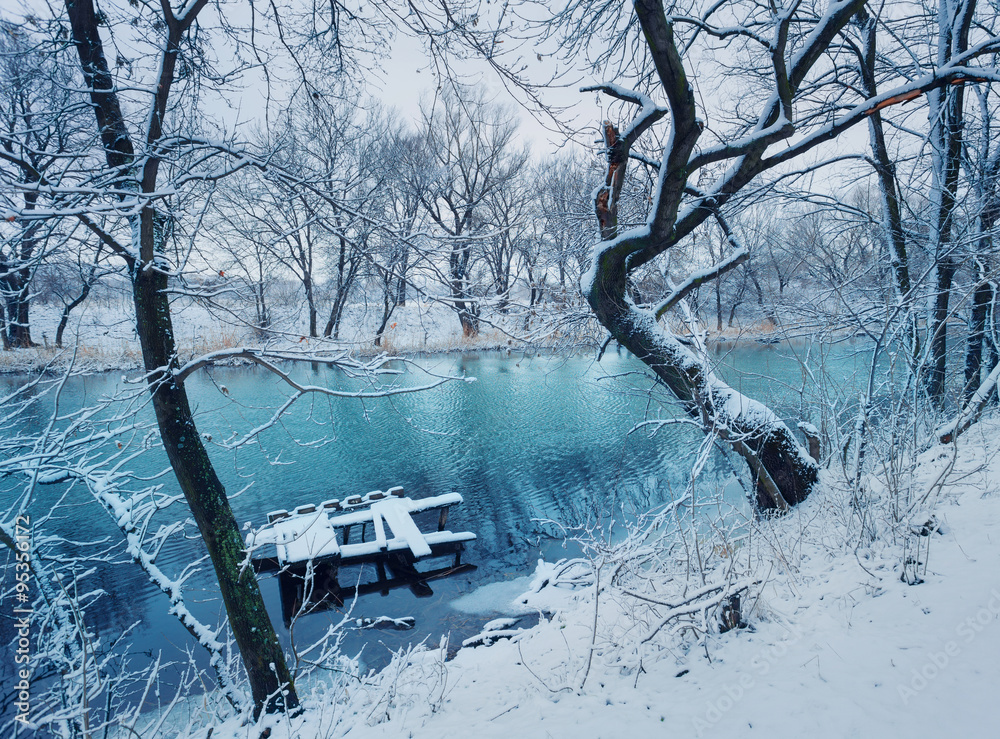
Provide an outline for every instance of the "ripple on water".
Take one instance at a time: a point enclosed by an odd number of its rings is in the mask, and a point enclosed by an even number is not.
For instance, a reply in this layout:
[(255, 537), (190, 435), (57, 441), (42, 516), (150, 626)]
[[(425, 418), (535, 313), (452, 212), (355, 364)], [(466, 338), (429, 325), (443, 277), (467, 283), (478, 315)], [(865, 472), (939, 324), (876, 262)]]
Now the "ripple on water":
[[(541, 550), (549, 546), (535, 517), (571, 524), (627, 506), (640, 511), (682, 494), (700, 435), (684, 425), (665, 426), (651, 436), (649, 428), (628, 433), (640, 421), (672, 417), (676, 408), (660, 404), (652, 382), (635, 361), (611, 351), (598, 366), (591, 357), (445, 356), (423, 360), (434, 373), (476, 376), (475, 383), (452, 383), (431, 391), (371, 401), (306, 399), (257, 441), (234, 454), (210, 443), (210, 452), (229, 494), (246, 489), (231, 501), (239, 523), (263, 524), (266, 511), (402, 485), (413, 498), (458, 491), (466, 501), (451, 512), (449, 528), (477, 532), (478, 538), (463, 558), (480, 566), (477, 573), (433, 583), (435, 597), (418, 601), (406, 590), (362, 598), (354, 607), (351, 617), (417, 616), (415, 631), (352, 634), (344, 646), (349, 652), (369, 643), (367, 659), (377, 664), (385, 650), (447, 630), (471, 636), (482, 625), (478, 615), (459, 614), (448, 604), (482, 584), (530, 573)], [(284, 389), (268, 374), (252, 368), (215, 368), (192, 377), (187, 386), (202, 430), (216, 442), (265, 422), (284, 397)], [(168, 611), (167, 600), (135, 566), (100, 567), (100, 584), (107, 592), (107, 616), (91, 613), (108, 636), (138, 621), (133, 637), (138, 651), (186, 646), (190, 640)], [(737, 347), (723, 358), (748, 371), (743, 389), (761, 391), (763, 369), (784, 374), (788, 385), (770, 381), (771, 387), (790, 388), (802, 378), (797, 361), (776, 370), (782, 354), (770, 348), (767, 356)], [(74, 491), (79, 508), (49, 524), (54, 532), (79, 538), (79, 531), (100, 532), (111, 541), (121, 537), (100, 508), (79, 489)], [(222, 615), (211, 567), (207, 564), (187, 582), (190, 608), (211, 625), (219, 623)], [(62, 395), (63, 408), (117, 390), (120, 374), (70, 380)], [(177, 540), (164, 548), (157, 563), (174, 578), (204, 552), (200, 542)], [(303, 619), (297, 632), (302, 644), (344, 615), (335, 612)], [(357, 388), (359, 384), (330, 369), (297, 369), (305, 380)], [(288, 631), (281, 626), (276, 581), (266, 577), (260, 582), (272, 617), (287, 645)], [(135, 473), (149, 475), (166, 467), (162, 452), (153, 451), (134, 462)], [(706, 490), (731, 474), (725, 463), (716, 457), (706, 466)], [(169, 493), (177, 485), (169, 475), (156, 481)], [(405, 376), (399, 383), (424, 384), (427, 377)], [(185, 515), (181, 507), (161, 515), (164, 521)], [(25, 428), (40, 428), (42, 417), (25, 419)], [(738, 487), (729, 491), (740, 505)]]

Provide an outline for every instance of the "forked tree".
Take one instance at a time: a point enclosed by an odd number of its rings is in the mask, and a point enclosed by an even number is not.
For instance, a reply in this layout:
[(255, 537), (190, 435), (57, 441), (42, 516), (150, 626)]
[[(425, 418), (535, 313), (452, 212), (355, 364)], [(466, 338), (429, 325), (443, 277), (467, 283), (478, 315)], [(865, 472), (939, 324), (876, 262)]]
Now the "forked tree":
[(447, 266), (443, 269), (434, 258), (425, 263), (437, 280), (448, 287), (449, 293), (447, 300), (457, 314), (465, 337), (476, 337), (480, 329), (480, 301), (485, 289), (474, 280), (480, 251), (477, 244), (487, 230), (488, 198), (514, 180), (527, 165), (528, 149), (516, 146), (517, 123), (503, 107), (487, 102), (481, 93), (472, 93), (454, 85), (422, 113), (421, 133), (426, 159), (421, 164), (423, 171), (412, 178), (412, 187), (426, 213), (442, 233)]
[[(66, 11), (108, 167), (117, 182), (113, 190), (134, 214), (129, 219), (130, 243), (124, 244), (90, 220), (86, 221), (105, 244), (125, 262), (131, 283), (136, 326), (161, 441), (212, 560), (231, 628), (245, 665), (256, 711), (289, 709), (299, 703), (283, 654), (253, 573), (242, 570), (244, 542), (223, 487), (197, 430), (182, 375), (176, 371), (180, 367), (167, 288), (172, 267), (164, 251), (169, 217), (156, 207), (163, 148), (161, 141), (171, 92), (177, 77), (181, 46), (208, 0), (194, 0), (177, 16), (167, 2), (162, 3), (162, 21), (165, 32), (154, 91), (144, 112), (129, 119), (119, 97), (100, 33), (102, 18), (91, 0), (65, 0)], [(141, 128), (129, 124), (141, 121)]]
[[(586, 88), (639, 107), (639, 114), (622, 130), (605, 121), (603, 131), (608, 167), (605, 183), (596, 193), (595, 208), (602, 236), (581, 286), (596, 316), (616, 340), (652, 369), (705, 431), (722, 437), (748, 464), (754, 480), (758, 510), (782, 510), (805, 499), (817, 480), (818, 466), (784, 422), (766, 406), (737, 392), (713, 373), (698, 352), (684, 344), (660, 321), (694, 289), (734, 268), (750, 256), (733, 235), (725, 218), (726, 206), (736, 194), (767, 171), (785, 169), (885, 108), (942, 88), (998, 79), (996, 68), (975, 66), (977, 59), (998, 49), (998, 39), (980, 28), (977, 37), (946, 48), (931, 70), (915, 78), (899, 70), (886, 76), (879, 94), (865, 94), (860, 83), (849, 100), (835, 80), (858, 77), (856, 62), (837, 54), (848, 24), (867, 22), (864, 0), (835, 0), (825, 5), (796, 2), (766, 5), (715, 3), (699, 16), (658, 0), (634, 0), (635, 19), (613, 16), (617, 11), (601, 5), (607, 27), (621, 29), (609, 55), (639, 48), (643, 57), (631, 67), (649, 95), (610, 82)], [(688, 276), (655, 306), (637, 305), (630, 286), (638, 271), (672, 250), (708, 219), (715, 219), (732, 244), (731, 253), (708, 269)], [(688, 70), (699, 37), (733, 54), (744, 71), (739, 82), (743, 97), (725, 115), (733, 125), (707, 128)], [(638, 137), (655, 130), (662, 120), (669, 123), (655, 190), (644, 226), (620, 231), (618, 215), (626, 165)], [(590, 3), (577, 3), (558, 20), (568, 30), (566, 48), (582, 48), (579, 19), (596, 10)], [(666, 107), (655, 104), (653, 95), (666, 98)]]

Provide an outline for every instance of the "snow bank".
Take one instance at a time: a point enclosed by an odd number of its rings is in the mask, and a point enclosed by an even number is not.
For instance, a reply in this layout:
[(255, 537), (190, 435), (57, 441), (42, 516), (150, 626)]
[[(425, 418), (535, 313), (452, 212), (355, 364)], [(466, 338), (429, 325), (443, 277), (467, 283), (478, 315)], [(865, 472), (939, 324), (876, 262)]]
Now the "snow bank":
[(462, 613), (473, 615), (483, 615), (500, 614), (514, 616), (532, 612), (524, 604), (520, 604), (516, 601), (531, 586), (532, 578), (528, 577), (521, 577), (514, 579), (492, 583), (482, 586), (452, 602), (451, 607)]
[[(936, 516), (935, 527), (911, 526), (904, 516), (894, 532), (872, 539), (859, 524), (847, 485), (827, 472), (811, 498), (782, 519), (753, 525), (748, 536), (705, 568), (707, 582), (736, 570), (749, 573), (754, 583), (744, 594), (742, 615), (749, 628), (695, 635), (664, 629), (646, 642), (651, 625), (626, 587), (615, 587), (611, 559), (599, 571), (600, 599), (595, 610), (593, 568), (588, 580), (583, 563), (567, 574), (565, 564), (542, 563), (521, 601), (553, 589), (553, 574), (563, 571), (561, 608), (544, 616), (536, 627), (507, 634), (490, 645), (464, 649), (448, 662), (443, 648), (409, 650), (372, 680), (344, 694), (334, 710), (328, 701), (311, 702), (307, 715), (288, 724), (275, 721), (272, 737), (348, 736), (353, 737), (585, 737), (658, 736), (705, 737), (986, 736), (995, 722), (993, 687), (1000, 679), (1000, 532), (1000, 502), (995, 481), (1000, 479), (1000, 424), (992, 420), (970, 430), (955, 455), (941, 446), (928, 451), (907, 484), (926, 505), (914, 507), (909, 518)], [(458, 606), (477, 613), (499, 609), (522, 580), (480, 589)], [(912, 587), (901, 580), (905, 552), (915, 552), (923, 583)], [(936, 485), (942, 469), (953, 467), (949, 483)], [(880, 495), (878, 480), (869, 480), (869, 495)], [(670, 583), (654, 584), (666, 594)]]
[[(261, 336), (243, 315), (244, 306), (235, 305), (227, 309), (214, 308), (181, 296), (172, 301), (172, 316), (182, 361), (214, 351), (241, 346), (266, 344), (275, 349), (348, 349), (361, 355), (496, 349), (518, 346), (529, 340), (533, 346), (561, 346), (597, 340), (594, 322), (580, 319), (580, 311), (541, 305), (528, 314), (514, 310), (507, 316), (497, 316), (497, 326), (484, 321), (476, 338), (465, 337), (455, 313), (447, 305), (417, 298), (396, 309), (378, 347), (373, 344), (380, 318), (370, 306), (352, 303), (345, 308), (339, 341), (308, 337), (307, 318), (302, 311), (289, 308), (275, 320), (271, 331)], [(55, 358), (57, 367), (67, 362), (76, 349), (76, 365), (95, 371), (139, 368), (142, 356), (134, 328), (133, 309), (129, 297), (114, 295), (86, 302), (71, 317), (63, 338), (64, 348), (61, 353), (54, 345), (61, 307), (37, 302), (31, 307), (31, 332), (37, 348), (0, 352), (0, 372), (26, 372), (40, 369)]]

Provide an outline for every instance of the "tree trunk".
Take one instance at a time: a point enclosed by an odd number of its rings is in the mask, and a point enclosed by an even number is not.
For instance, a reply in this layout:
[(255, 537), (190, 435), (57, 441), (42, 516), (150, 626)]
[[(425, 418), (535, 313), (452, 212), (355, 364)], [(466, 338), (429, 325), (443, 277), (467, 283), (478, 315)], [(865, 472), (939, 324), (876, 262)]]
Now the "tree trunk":
[(479, 322), (478, 315), (474, 310), (470, 310), (464, 302), (456, 303), (458, 310), (458, 315), (463, 332), (464, 338), (474, 338), (478, 336), (479, 332)]
[[(692, 156), (704, 124), (698, 118), (694, 90), (687, 76), (674, 34), (674, 27), (661, 0), (636, 0), (634, 7), (648, 49), (670, 107), (657, 110), (652, 101), (616, 88), (602, 88), (608, 94), (641, 106), (642, 111), (623, 136), (608, 120), (603, 124), (608, 170), (605, 183), (595, 191), (595, 209), (601, 232), (601, 243), (595, 246), (592, 265), (581, 287), (597, 318), (625, 348), (647, 365), (705, 431), (726, 440), (750, 467), (754, 482), (757, 511), (783, 510), (807, 498), (818, 478), (818, 463), (808, 455), (787, 426), (765, 406), (738, 393), (709, 372), (705, 364), (657, 322), (657, 314), (669, 309), (681, 296), (653, 311), (640, 309), (630, 294), (629, 274), (651, 262), (694, 231), (713, 212), (728, 237), (729, 230), (719, 209), (730, 196), (752, 180), (763, 169), (762, 156), (768, 144), (766, 138), (743, 151), (726, 176), (726, 183), (704, 207), (692, 208), (681, 217), (680, 208), (690, 175)], [(630, 146), (642, 133), (669, 112), (672, 123), (669, 142), (661, 157), (657, 190), (645, 226), (619, 235), (616, 212)], [(762, 111), (759, 121), (763, 128), (777, 123), (784, 111), (786, 123), (774, 135), (787, 137), (793, 132), (788, 100), (841, 27), (863, 6), (862, 0), (852, 0), (834, 7), (820, 33), (813, 34), (798, 52), (781, 95), (775, 95)], [(716, 279), (727, 269), (720, 262), (712, 277)], [(705, 281), (687, 282), (693, 288)]]
[[(947, 352), (947, 324), (952, 281), (958, 265), (957, 246), (953, 232), (959, 176), (962, 162), (964, 123), (964, 85), (956, 85), (928, 92), (931, 129), (932, 189), (935, 212), (934, 254), (936, 274), (933, 311), (931, 316), (929, 358), (926, 380), (926, 391), (933, 405), (939, 410), (944, 407), (946, 386)], [(944, 2), (938, 4), (938, 64), (945, 64), (951, 54), (964, 52), (968, 47), (968, 38), (976, 2), (965, 3), (959, 7)]]
[(270, 320), (266, 300), (264, 283), (260, 280), (254, 287), (255, 304), (257, 323), (257, 328), (261, 331), (266, 330), (270, 325)]
[(390, 298), (390, 294), (393, 290), (393, 286), (391, 283), (392, 277), (390, 273), (386, 278), (388, 281), (385, 285), (385, 289), (383, 295), (383, 315), (374, 340), (374, 346), (380, 346), (382, 337), (386, 327), (396, 306)]
[(965, 373), (965, 385), (963, 394), (964, 404), (968, 404), (978, 388), (981, 380), (982, 355), (986, 334), (986, 320), (990, 304), (993, 298), (992, 288), (984, 275), (980, 275), (981, 282), (976, 286), (973, 298), (973, 303), (970, 315), (966, 352)]
[(30, 281), (22, 276), (19, 269), (17, 284), (19, 288), (12, 300), (8, 304), (8, 324), (10, 333), (9, 340), (10, 345), (15, 348), (26, 348), (38, 346), (31, 338), (29, 312), (30, 300), (28, 296), (29, 285)]
[(943, 408), (945, 400), (945, 389), (947, 362), (947, 336), (950, 298), (952, 281), (956, 268), (954, 261), (950, 258), (941, 258), (937, 264), (935, 290), (929, 341), (929, 359), (927, 364), (926, 389), (928, 396), (935, 407), (939, 409)]
[(409, 248), (405, 243), (402, 247), (402, 253), (397, 266), (397, 272), (398, 276), (396, 290), (395, 304), (398, 306), (406, 306), (406, 275), (408, 271)]
[[(148, 204), (132, 222), (133, 237), (138, 236), (139, 255), (118, 245), (116, 250), (129, 267), (138, 332), (150, 391), (162, 443), (213, 564), (231, 628), (247, 672), (256, 714), (297, 708), (298, 700), (277, 636), (270, 621), (252, 568), (241, 571), (244, 543), (227, 498), (198, 433), (182, 381), (172, 373), (178, 363), (168, 296), (166, 292), (169, 266), (156, 264), (162, 259), (163, 229)], [(121, 178), (115, 183), (121, 192), (135, 190), (137, 185), (146, 193), (156, 192), (159, 161), (151, 155), (138, 167), (132, 140), (107, 63), (93, 0), (64, 0), (79, 60), (109, 168)], [(159, 140), (182, 38), (207, 2), (196, 0), (185, 11), (183, 20), (167, 15), (167, 36), (160, 64), (160, 79), (147, 120), (146, 141)]]
[[(298, 701), (280, 644), (269, 618), (252, 568), (242, 568), (245, 545), (223, 486), (216, 473), (196, 427), (183, 382), (176, 381), (170, 371), (178, 365), (167, 287), (166, 270), (146, 269), (136, 266), (131, 274), (137, 329), (161, 439), (171, 465), (212, 561), (233, 634), (247, 671), (255, 707), (269, 712), (295, 708)], [(155, 238), (152, 211), (147, 208), (142, 214), (141, 239), (144, 251)]]
[(63, 336), (71, 311), (84, 302), (89, 295), (92, 284), (90, 281), (85, 281), (79, 296), (69, 303), (64, 306), (57, 329), (55, 340), (56, 347), (61, 349), (63, 345)]
[[(38, 345), (31, 339), (29, 314), (31, 282), (33, 277), (34, 269), (31, 263), (38, 245), (38, 232), (41, 227), (41, 220), (27, 220), (22, 223), (21, 233), (17, 250), (17, 266), (7, 275), (8, 301), (8, 312), (9, 344), (14, 348), (30, 348)], [(37, 191), (28, 191), (24, 197), (24, 211), (33, 211), (36, 207), (38, 196)]]
[(264, 272), (264, 266), (259, 258), (257, 262), (258, 274), (258, 279), (252, 287), (255, 301), (256, 321), (256, 327), (259, 334), (263, 334), (269, 327), (271, 322), (266, 297), (266, 280)]
[(8, 336), (8, 324), (6, 310), (1, 299), (0, 301), (0, 343), (2, 343), (3, 350), (8, 351), (12, 349)]
[[(401, 274), (397, 281), (396, 296), (396, 305), (401, 306), (406, 306), (406, 280)], [(405, 267), (405, 261), (403, 266)]]
[(678, 399), (689, 416), (700, 422), (707, 433), (714, 433), (727, 440), (750, 467), (755, 486), (755, 503), (758, 511), (783, 510), (807, 498), (818, 477), (818, 465), (804, 451), (787, 426), (765, 406), (738, 393), (715, 376), (678, 340), (659, 326), (653, 313), (637, 307), (628, 296), (624, 253), (611, 250), (602, 254), (594, 280), (585, 296), (598, 319), (619, 343), (645, 363)]
[[(721, 286), (718, 280), (716, 279), (714, 287), (717, 321), (717, 332), (721, 333), (723, 329), (722, 309), (721, 290)], [(736, 309), (736, 304), (734, 304), (730, 312), (729, 325), (731, 326), (733, 321)]]
[(449, 256), (449, 262), (451, 281), (451, 289), (454, 307), (457, 313), (465, 338), (475, 338), (479, 333), (479, 314), (478, 307), (474, 301), (470, 300), (467, 291), (467, 272), (471, 254), (471, 244), (453, 246)]
[(341, 236), (339, 243), (337, 273), (337, 281), (333, 303), (323, 335), (327, 338), (339, 339), (339, 331), (342, 314), (346, 301), (346, 294), (349, 287), (348, 283), (353, 281), (353, 266), (346, 272), (347, 266), (347, 241)]
[(319, 336), (317, 327), (318, 323), (318, 312), (316, 307), (312, 281), (307, 274), (302, 280), (306, 298), (308, 317), (308, 334), (310, 338), (315, 338)]

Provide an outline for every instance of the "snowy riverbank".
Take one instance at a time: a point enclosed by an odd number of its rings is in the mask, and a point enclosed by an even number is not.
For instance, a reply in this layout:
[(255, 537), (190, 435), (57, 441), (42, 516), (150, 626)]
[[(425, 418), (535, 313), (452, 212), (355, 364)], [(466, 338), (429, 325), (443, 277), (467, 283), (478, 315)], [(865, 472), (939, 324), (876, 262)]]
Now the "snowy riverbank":
[[(404, 653), (378, 675), (312, 691), (303, 717), (267, 720), (272, 737), (435, 737), (439, 736), (609, 738), (625, 736), (732, 737), (893, 737), (986, 736), (994, 722), (992, 692), (1000, 674), (995, 655), (1000, 651), (1000, 500), (1000, 423), (993, 419), (974, 427), (953, 446), (936, 446), (922, 454), (917, 463), (886, 480), (871, 478), (857, 495), (829, 471), (819, 491), (783, 519), (754, 523), (742, 538), (703, 542), (702, 575), (692, 561), (687, 575), (675, 565), (684, 558), (675, 548), (651, 552), (648, 539), (625, 546), (620, 540), (564, 573), (564, 586), (553, 585), (554, 566), (542, 565), (529, 595), (518, 597), (508, 610), (529, 609), (545, 612), (540, 624), (523, 632), (498, 622), (508, 635), (489, 646), (462, 649), (453, 660), (444, 661), (445, 649), (432, 648)], [(705, 583), (727, 583), (731, 591), (745, 584), (742, 616), (749, 626), (719, 634), (719, 608), (682, 613), (684, 600), (706, 602)], [(214, 730), (212, 737), (258, 737), (261, 728), (232, 719)], [(594, 603), (593, 567), (600, 564), (598, 608)], [(912, 501), (908, 514), (895, 514), (906, 500)], [(651, 605), (653, 599), (676, 606)]]
[[(531, 312), (516, 307), (492, 323), (485, 321), (478, 337), (464, 337), (455, 313), (444, 304), (416, 299), (396, 308), (377, 347), (374, 342), (380, 318), (371, 307), (355, 303), (346, 308), (339, 339), (308, 338), (308, 322), (300, 309), (283, 316), (266, 335), (261, 335), (239, 314), (239, 309), (227, 310), (179, 297), (173, 304), (173, 319), (182, 361), (210, 352), (244, 346), (265, 346), (275, 351), (310, 351), (318, 353), (347, 350), (359, 357), (414, 354), (531, 348), (574, 351), (583, 346), (595, 349), (607, 336), (583, 305), (557, 307), (548, 303)], [(89, 302), (72, 314), (63, 335), (63, 349), (54, 345), (62, 307), (37, 301), (32, 308), (32, 337), (37, 347), (0, 352), (0, 373), (31, 373), (43, 370), (58, 371), (72, 362), (76, 368), (95, 372), (139, 369), (142, 357), (135, 330), (132, 308), (128, 296), (113, 294)], [(788, 326), (785, 331), (766, 324), (707, 332), (708, 339), (730, 346), (749, 341), (776, 342), (783, 336), (800, 337), (804, 332)]]
[[(510, 313), (494, 324), (484, 322), (478, 337), (464, 337), (455, 313), (443, 304), (418, 299), (396, 308), (377, 347), (374, 343), (380, 318), (372, 308), (357, 304), (346, 307), (339, 340), (308, 337), (308, 322), (300, 310), (281, 317), (266, 335), (261, 335), (235, 309), (230, 311), (183, 298), (173, 301), (173, 320), (182, 361), (216, 350), (245, 346), (265, 346), (276, 351), (309, 351), (318, 353), (347, 350), (358, 356), (503, 349), (527, 346), (542, 348), (572, 347), (597, 342), (595, 323), (580, 309), (569, 312), (558, 310)], [(94, 371), (130, 370), (140, 368), (141, 357), (132, 310), (126, 296), (112, 296), (91, 302), (72, 314), (63, 338), (63, 350), (54, 345), (61, 310), (52, 304), (38, 303), (32, 307), (32, 338), (39, 346), (11, 351), (0, 351), (0, 373), (35, 372), (47, 367), (60, 370), (73, 360), (78, 368)]]

